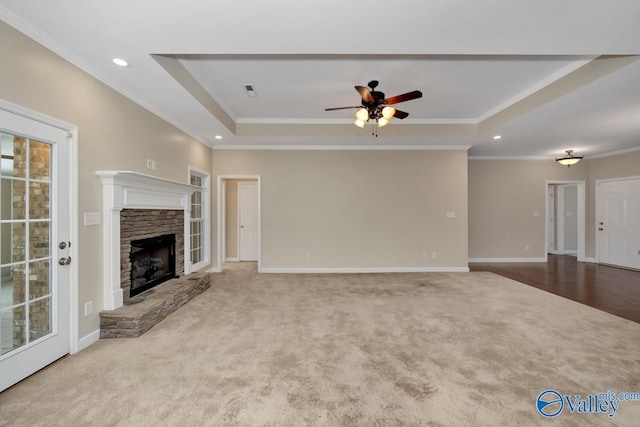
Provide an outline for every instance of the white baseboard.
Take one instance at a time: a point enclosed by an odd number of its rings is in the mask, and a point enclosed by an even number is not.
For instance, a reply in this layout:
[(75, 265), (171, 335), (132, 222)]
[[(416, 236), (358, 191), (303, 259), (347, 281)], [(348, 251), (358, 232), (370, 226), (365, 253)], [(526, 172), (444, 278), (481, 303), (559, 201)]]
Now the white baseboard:
[(83, 337), (78, 341), (78, 352), (83, 350), (98, 341), (100, 336), (100, 330), (98, 329)]
[(342, 273), (346, 274), (355, 273), (398, 273), (421, 272), (469, 272), (469, 267), (377, 267), (355, 268), (324, 268), (310, 267), (292, 268), (264, 267), (258, 272), (263, 273)]
[(584, 258), (583, 262), (590, 263), (598, 263), (597, 259), (595, 258)]
[(212, 267), (206, 272), (211, 273), (220, 273), (222, 272), (222, 268), (220, 267)]
[(240, 261), (239, 257), (227, 257), (226, 259), (225, 257), (225, 262), (240, 262)]
[(539, 258), (470, 258), (469, 261), (471, 263), (525, 263), (529, 262), (532, 263), (543, 262), (547, 262), (547, 257), (541, 257)]

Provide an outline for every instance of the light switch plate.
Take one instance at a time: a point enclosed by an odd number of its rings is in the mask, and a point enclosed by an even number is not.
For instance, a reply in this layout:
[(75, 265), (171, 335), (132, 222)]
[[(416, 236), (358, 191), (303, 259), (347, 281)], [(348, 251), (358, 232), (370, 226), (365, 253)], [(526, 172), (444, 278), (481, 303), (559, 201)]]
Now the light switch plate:
[(98, 225), (100, 224), (100, 214), (97, 212), (88, 212), (84, 213), (84, 224), (85, 226)]
[(456, 216), (456, 215), (455, 211), (447, 211), (446, 216), (448, 218), (455, 218)]

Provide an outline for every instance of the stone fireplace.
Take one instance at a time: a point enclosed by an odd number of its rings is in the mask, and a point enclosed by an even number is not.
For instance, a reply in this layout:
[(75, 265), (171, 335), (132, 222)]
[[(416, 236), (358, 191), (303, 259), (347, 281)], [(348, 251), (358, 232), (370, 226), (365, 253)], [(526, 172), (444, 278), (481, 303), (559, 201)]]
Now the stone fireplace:
[[(146, 291), (163, 282), (173, 278), (177, 278), (176, 274), (175, 255), (175, 234), (169, 234), (151, 238), (131, 241), (130, 262), (129, 298)], [(123, 291), (126, 299), (127, 292), (123, 284)]]
[(132, 241), (150, 239), (169, 234), (175, 234), (175, 276), (190, 274), (190, 251), (185, 249), (185, 236), (189, 236), (190, 212), (190, 197), (196, 187), (186, 184), (134, 172), (122, 171), (98, 171), (97, 174), (103, 185), (103, 235), (104, 245), (103, 262), (104, 266), (103, 279), (104, 310), (114, 310), (122, 306), (130, 297), (132, 265), (131, 261)]
[(123, 292), (123, 303), (127, 303), (129, 298), (145, 291), (162, 282), (184, 274), (184, 215), (182, 210), (123, 209), (120, 213), (120, 234), (121, 262), (120, 269), (121, 285)]

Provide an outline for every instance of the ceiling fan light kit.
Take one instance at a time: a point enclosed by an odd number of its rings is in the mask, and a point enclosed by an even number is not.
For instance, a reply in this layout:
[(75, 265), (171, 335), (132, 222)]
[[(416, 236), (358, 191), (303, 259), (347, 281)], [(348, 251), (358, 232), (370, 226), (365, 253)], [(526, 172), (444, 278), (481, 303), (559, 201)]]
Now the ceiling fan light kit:
[[(406, 118), (409, 114), (389, 106), (390, 105), (415, 99), (422, 97), (422, 93), (418, 90), (391, 97), (386, 99), (384, 93), (374, 89), (378, 86), (378, 81), (373, 80), (368, 83), (369, 88), (361, 86), (355, 86), (356, 91), (361, 95), (361, 105), (357, 106), (326, 108), (325, 111), (357, 108), (358, 110), (355, 115), (356, 120), (352, 123), (357, 127), (364, 128), (366, 123), (370, 120), (375, 120), (379, 128), (388, 125), (393, 117), (400, 119)], [(374, 128), (374, 135), (378, 136)]]
[(394, 115), (396, 111), (395, 108), (387, 106), (383, 108), (381, 113), (382, 113), (383, 118), (390, 120)]
[(556, 162), (560, 164), (561, 165), (569, 167), (576, 164), (577, 163), (585, 157), (583, 156), (574, 156), (573, 154), (573, 150), (566, 150), (566, 154), (564, 157), (560, 158), (556, 158)]
[(369, 120), (369, 112), (364, 108), (362, 108), (358, 110), (355, 115), (356, 119), (360, 121), (365, 122)]
[(357, 119), (354, 121), (354, 125), (360, 128), (364, 128), (366, 123), (367, 122), (359, 119)]

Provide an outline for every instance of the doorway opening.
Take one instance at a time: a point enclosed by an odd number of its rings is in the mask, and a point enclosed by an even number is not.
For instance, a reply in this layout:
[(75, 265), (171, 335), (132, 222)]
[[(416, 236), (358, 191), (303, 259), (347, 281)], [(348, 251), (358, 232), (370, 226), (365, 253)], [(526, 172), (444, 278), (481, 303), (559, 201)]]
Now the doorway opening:
[(218, 179), (217, 203), (218, 215), (218, 255), (218, 264), (221, 270), (223, 262), (233, 262), (250, 261), (257, 262), (259, 272), (261, 264), (261, 195), (260, 176), (252, 175), (220, 175)]
[(585, 214), (586, 210), (585, 193), (585, 181), (547, 181), (546, 186), (546, 253), (576, 256), (578, 261), (585, 261)]

